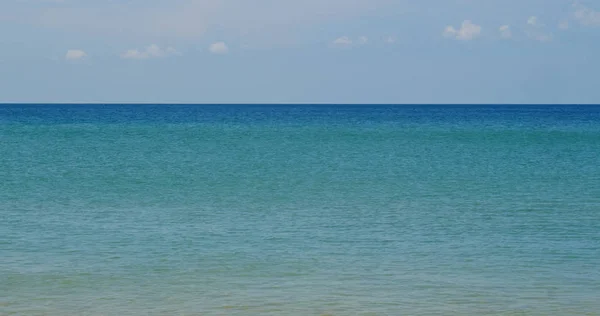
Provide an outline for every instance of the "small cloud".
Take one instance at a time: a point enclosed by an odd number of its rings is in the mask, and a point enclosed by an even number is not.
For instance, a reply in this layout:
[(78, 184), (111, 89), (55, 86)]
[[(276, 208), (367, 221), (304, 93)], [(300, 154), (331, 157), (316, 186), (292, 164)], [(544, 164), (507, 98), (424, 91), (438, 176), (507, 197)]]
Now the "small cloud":
[(126, 59), (140, 59), (147, 58), (148, 56), (136, 49), (131, 49), (121, 54), (121, 58)]
[(532, 16), (528, 18), (527, 23), (527, 24), (536, 27), (540, 27), (544, 25), (541, 25), (537, 17), (536, 16)]
[(512, 32), (509, 25), (504, 25), (499, 28), (500, 36), (505, 39), (509, 39), (512, 38)]
[(447, 26), (443, 33), (444, 37), (457, 39), (458, 40), (467, 41), (472, 40), (476, 38), (480, 35), (482, 31), (482, 27), (478, 25), (474, 24), (469, 20), (465, 20), (462, 24), (460, 29), (456, 29), (452, 26)]
[(166, 50), (167, 55), (174, 55), (181, 56), (182, 54), (178, 51), (175, 49), (171, 47), (168, 47)]
[(121, 54), (121, 58), (126, 59), (141, 59), (158, 58), (172, 56), (178, 56), (182, 54), (172, 47), (170, 47), (163, 49), (156, 44), (152, 44), (145, 49), (141, 51), (137, 49), (132, 49), (128, 50)]
[(227, 54), (229, 51), (228, 46), (223, 42), (218, 42), (211, 44), (209, 47), (209, 51), (214, 54)]
[(447, 26), (444, 31), (443, 33), (444, 37), (450, 38), (454, 38), (456, 36), (457, 32), (457, 30), (452, 26)]
[(389, 44), (393, 44), (398, 40), (394, 37), (392, 36), (390, 36), (386, 38), (385, 42)]
[(343, 36), (334, 40), (332, 43), (333, 46), (342, 47), (360, 46), (365, 45), (369, 42), (369, 38), (366, 36), (359, 36), (358, 38), (354, 39), (351, 38), (347, 36)]
[(546, 33), (544, 30), (545, 26), (536, 16), (532, 16), (528, 18), (527, 23), (529, 27), (526, 31), (526, 34), (531, 38), (537, 41), (542, 42), (547, 42), (552, 41), (553, 37), (552, 33)]
[(74, 61), (75, 60), (79, 60), (83, 59), (87, 57), (87, 55), (83, 50), (75, 49), (70, 49), (72, 50), (68, 50), (65, 56), (65, 59), (68, 60)]
[(333, 44), (337, 46), (349, 46), (353, 44), (353, 41), (347, 36), (343, 36), (333, 41)]
[(589, 8), (576, 2), (572, 5), (575, 9), (575, 12), (573, 14), (574, 19), (582, 25), (587, 26), (600, 26), (600, 12)]

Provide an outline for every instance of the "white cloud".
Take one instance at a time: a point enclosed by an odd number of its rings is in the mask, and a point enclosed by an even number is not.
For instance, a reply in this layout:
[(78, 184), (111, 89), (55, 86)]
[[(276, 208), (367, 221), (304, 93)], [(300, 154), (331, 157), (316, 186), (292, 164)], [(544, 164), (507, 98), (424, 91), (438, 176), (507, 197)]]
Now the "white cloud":
[(66, 60), (79, 60), (83, 59), (87, 57), (87, 55), (83, 50), (75, 49), (71, 49), (67, 51), (65, 57)]
[(351, 38), (347, 36), (343, 36), (334, 40), (332, 43), (335, 46), (341, 47), (360, 46), (365, 45), (369, 42), (369, 38), (365, 36), (359, 36), (358, 38), (354, 39)]
[(582, 25), (587, 26), (600, 26), (600, 12), (596, 11), (578, 3), (574, 3), (575, 11), (573, 15), (574, 19)]
[(148, 58), (148, 56), (136, 49), (131, 49), (121, 54), (121, 58), (126, 59), (139, 59)]
[(509, 39), (512, 38), (512, 32), (509, 25), (504, 25), (499, 28), (500, 36), (505, 39)]
[(543, 26), (539, 21), (537, 17), (535, 16), (530, 16), (527, 21), (527, 24), (535, 27), (539, 27)]
[(480, 35), (482, 31), (482, 27), (478, 25), (474, 24), (469, 20), (465, 20), (462, 24), (460, 29), (456, 29), (452, 26), (447, 26), (444, 31), (443, 35), (448, 38), (453, 38), (459, 40), (467, 41), (472, 40), (476, 38)]
[(121, 54), (121, 58), (126, 59), (143, 59), (156, 58), (182, 55), (177, 50), (171, 47), (164, 49), (155, 44), (152, 44), (141, 51), (137, 49), (132, 49), (128, 50)]
[(545, 32), (545, 24), (540, 21), (536, 16), (530, 16), (527, 21), (528, 28), (526, 31), (527, 36), (537, 41), (544, 42), (548, 42), (553, 40), (553, 34)]
[(218, 42), (211, 44), (209, 47), (209, 51), (214, 54), (227, 54), (229, 51), (228, 46), (223, 42)]
[(558, 28), (562, 30), (566, 30), (569, 29), (570, 25), (569, 26), (569, 21), (565, 20), (566, 21), (561, 21), (558, 26)]
[(392, 44), (394, 43), (398, 40), (394, 37), (392, 36), (388, 36), (390, 37), (387, 37), (385, 41), (387, 42), (385, 43)]
[(457, 33), (457, 30), (452, 26), (447, 26), (444, 31), (443, 33), (444, 37), (451, 38), (455, 37)]
[(333, 41), (333, 44), (337, 46), (349, 46), (353, 44), (353, 41), (347, 36), (343, 36)]

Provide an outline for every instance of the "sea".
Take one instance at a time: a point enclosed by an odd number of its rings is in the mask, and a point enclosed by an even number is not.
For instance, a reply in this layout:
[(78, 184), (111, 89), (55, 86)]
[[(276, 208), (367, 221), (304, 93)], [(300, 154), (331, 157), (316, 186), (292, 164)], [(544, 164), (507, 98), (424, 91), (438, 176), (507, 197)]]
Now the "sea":
[(0, 315), (600, 315), (600, 105), (318, 105), (6, 104), (0, 106)]

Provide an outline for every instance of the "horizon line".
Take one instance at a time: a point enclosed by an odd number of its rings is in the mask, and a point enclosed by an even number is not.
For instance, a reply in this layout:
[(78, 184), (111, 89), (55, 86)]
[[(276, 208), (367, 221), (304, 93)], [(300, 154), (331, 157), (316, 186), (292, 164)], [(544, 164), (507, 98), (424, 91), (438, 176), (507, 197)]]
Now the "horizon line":
[(378, 102), (372, 103), (350, 103), (328, 102), (250, 102), (246, 103), (230, 102), (225, 102), (209, 103), (203, 102), (199, 103), (187, 102), (0, 102), (0, 106), (11, 105), (196, 105), (200, 106), (204, 105), (208, 106), (221, 105), (311, 105), (376, 105), (412, 106), (431, 105), (471, 105), (494, 106), (537, 106), (541, 105), (558, 106), (578, 106), (585, 105), (598, 106), (600, 103), (382, 103)]

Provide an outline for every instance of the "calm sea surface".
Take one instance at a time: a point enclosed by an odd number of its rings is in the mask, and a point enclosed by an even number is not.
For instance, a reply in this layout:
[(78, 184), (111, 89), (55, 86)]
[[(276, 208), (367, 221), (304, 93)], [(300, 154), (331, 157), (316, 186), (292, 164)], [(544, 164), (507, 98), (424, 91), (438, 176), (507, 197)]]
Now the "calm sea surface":
[(600, 106), (448, 106), (166, 105), (0, 105), (0, 315), (600, 315)]

